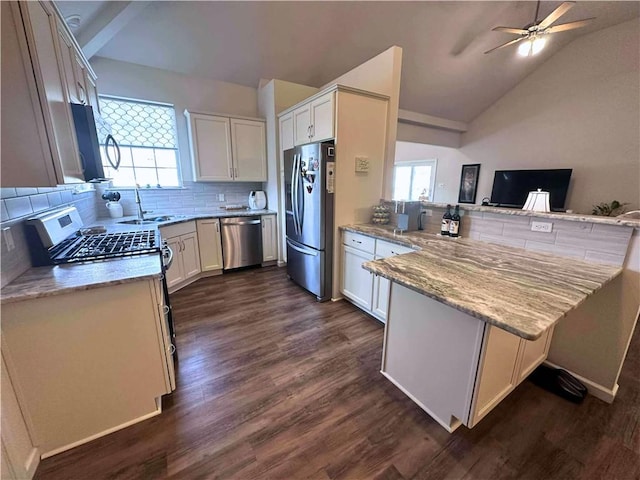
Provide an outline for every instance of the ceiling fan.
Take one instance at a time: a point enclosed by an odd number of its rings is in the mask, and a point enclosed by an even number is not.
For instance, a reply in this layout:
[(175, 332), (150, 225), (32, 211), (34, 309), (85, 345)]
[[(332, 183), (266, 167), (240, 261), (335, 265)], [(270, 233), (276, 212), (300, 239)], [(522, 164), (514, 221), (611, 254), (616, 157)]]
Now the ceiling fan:
[(540, 4), (540, 0), (538, 0), (534, 19), (533, 23), (522, 28), (502, 27), (502, 25), (491, 30), (520, 35), (519, 37), (483, 53), (487, 54), (510, 45), (515, 44), (524, 40), (525, 42), (520, 45), (518, 51), (522, 56), (529, 56), (537, 54), (543, 49), (546, 42), (545, 36), (551, 33), (555, 33), (578, 28), (585, 26), (595, 19), (594, 17), (554, 26), (550, 26), (576, 4), (574, 1), (570, 1), (564, 2), (541, 21), (538, 22), (538, 16)]

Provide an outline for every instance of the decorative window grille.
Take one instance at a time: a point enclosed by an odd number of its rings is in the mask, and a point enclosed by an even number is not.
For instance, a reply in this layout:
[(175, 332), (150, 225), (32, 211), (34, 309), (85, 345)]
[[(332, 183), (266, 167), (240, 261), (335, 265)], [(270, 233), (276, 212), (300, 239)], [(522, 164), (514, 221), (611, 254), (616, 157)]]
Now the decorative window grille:
[(99, 96), (100, 114), (111, 126), (111, 133), (120, 146), (121, 162), (118, 170), (113, 169), (105, 157), (105, 145), (101, 146), (102, 161), (106, 177), (113, 179), (114, 186), (123, 187), (132, 187), (136, 186), (150, 188), (175, 187), (181, 186), (178, 157), (175, 110), (171, 105)]

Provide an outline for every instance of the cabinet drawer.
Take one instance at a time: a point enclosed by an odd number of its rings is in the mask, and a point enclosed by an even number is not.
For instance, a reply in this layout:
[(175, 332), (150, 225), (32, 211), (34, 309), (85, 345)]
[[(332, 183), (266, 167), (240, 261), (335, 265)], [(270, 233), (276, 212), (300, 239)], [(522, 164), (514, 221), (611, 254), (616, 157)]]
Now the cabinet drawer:
[(391, 257), (397, 255), (414, 252), (415, 250), (411, 248), (404, 246), (381, 240), (376, 240), (376, 255), (383, 258)]
[(176, 224), (165, 226), (160, 227), (160, 233), (163, 240), (174, 237), (191, 233), (196, 232), (196, 225), (195, 221), (189, 221)]
[(375, 239), (363, 235), (357, 234), (350, 232), (343, 232), (343, 244), (374, 255), (375, 249)]

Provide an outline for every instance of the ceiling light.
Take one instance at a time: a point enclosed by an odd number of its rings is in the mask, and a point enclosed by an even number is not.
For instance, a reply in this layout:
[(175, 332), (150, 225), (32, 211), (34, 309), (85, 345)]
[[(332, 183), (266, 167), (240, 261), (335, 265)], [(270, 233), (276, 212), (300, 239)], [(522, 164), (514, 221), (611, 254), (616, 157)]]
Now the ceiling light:
[(530, 56), (535, 55), (542, 51), (546, 43), (546, 39), (541, 37), (534, 37), (524, 41), (519, 45), (518, 49), (518, 53), (522, 56)]
[(66, 17), (65, 16), (65, 21), (69, 27), (73, 30), (77, 29), (80, 25), (81, 21), (81, 16), (77, 14), (73, 14)]

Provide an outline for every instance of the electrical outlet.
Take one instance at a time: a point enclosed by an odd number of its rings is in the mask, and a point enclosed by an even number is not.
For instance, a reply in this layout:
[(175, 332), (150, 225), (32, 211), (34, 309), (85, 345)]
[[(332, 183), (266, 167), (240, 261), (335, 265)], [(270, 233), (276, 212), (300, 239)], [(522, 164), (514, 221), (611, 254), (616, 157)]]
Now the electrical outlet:
[(221, 194), (218, 194), (218, 200), (220, 201), (224, 201), (225, 199), (225, 195), (223, 193), (219, 193)]
[(360, 173), (365, 173), (369, 172), (370, 167), (370, 163), (368, 157), (367, 157), (361, 156), (363, 157), (355, 157), (355, 172)]
[(15, 244), (12, 233), (10, 227), (7, 227), (2, 229), (2, 234), (7, 249), (7, 253), (15, 249)]
[(552, 223), (550, 222), (544, 222), (532, 221), (531, 226), (531, 231), (548, 233), (552, 232)]

